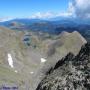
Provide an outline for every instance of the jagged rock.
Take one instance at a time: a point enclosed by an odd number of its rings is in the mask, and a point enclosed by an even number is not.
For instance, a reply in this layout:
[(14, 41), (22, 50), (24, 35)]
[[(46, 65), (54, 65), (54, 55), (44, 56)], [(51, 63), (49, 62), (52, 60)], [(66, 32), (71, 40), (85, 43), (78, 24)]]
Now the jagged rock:
[(55, 68), (51, 68), (47, 73), (44, 79), (41, 81), (36, 90), (90, 90), (90, 65), (89, 67), (90, 63), (90, 44), (88, 43), (83, 46), (82, 47), (78, 55), (76, 56), (75, 56), (71, 53), (69, 53), (66, 57), (61, 60), (58, 61), (54, 67)]

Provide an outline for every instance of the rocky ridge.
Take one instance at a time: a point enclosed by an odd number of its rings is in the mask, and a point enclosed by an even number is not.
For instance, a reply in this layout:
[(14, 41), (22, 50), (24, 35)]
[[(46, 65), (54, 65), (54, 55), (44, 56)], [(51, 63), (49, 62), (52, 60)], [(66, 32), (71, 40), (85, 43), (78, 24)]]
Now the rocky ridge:
[(70, 53), (65, 57), (57, 62), (55, 66), (50, 68), (48, 72), (46, 74), (45, 78), (41, 81), (36, 90), (90, 90), (90, 43), (86, 43), (88, 44), (83, 45), (80, 51), (76, 56), (71, 53)]

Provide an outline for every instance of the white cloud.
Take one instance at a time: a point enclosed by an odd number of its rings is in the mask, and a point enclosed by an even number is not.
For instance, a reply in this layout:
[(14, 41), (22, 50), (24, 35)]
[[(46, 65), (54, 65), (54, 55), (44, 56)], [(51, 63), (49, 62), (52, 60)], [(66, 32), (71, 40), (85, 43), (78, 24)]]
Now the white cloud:
[(70, 16), (80, 18), (87, 19), (85, 18), (90, 18), (90, 0), (71, 0), (68, 5), (68, 8), (66, 12), (62, 13), (60, 13), (61, 16), (70, 17)]
[(76, 16), (82, 18), (90, 18), (90, 0), (75, 0), (73, 1), (72, 2), (72, 3)]
[(72, 2), (69, 2), (68, 6), (67, 11), (61, 12), (57, 15), (59, 16), (64, 17), (71, 17), (69, 16), (75, 17), (75, 9)]
[(62, 12), (58, 14), (58, 16), (63, 17), (68, 17), (72, 16), (72, 13), (70, 12)]
[(74, 15), (75, 13), (75, 9), (72, 2), (69, 2), (68, 7), (68, 13), (70, 13), (70, 15)]
[(81, 18), (85, 19), (83, 18), (87, 19), (85, 18), (90, 18), (90, 0), (70, 0), (70, 2), (69, 2), (67, 10), (63, 12), (54, 13), (50, 12), (41, 13), (39, 12), (32, 16), (34, 18), (51, 18), (59, 16), (64, 17), (74, 17)]
[(61, 17), (68, 17), (76, 15), (75, 14), (74, 15), (75, 11), (72, 1), (71, 3), (70, 1), (68, 6), (67, 11), (61, 12), (55, 13), (57, 12), (38, 12), (29, 17), (30, 18), (37, 18), (41, 19), (52, 18), (60, 16)]
[(7, 20), (12, 20), (14, 18), (8, 17), (1, 17), (0, 20), (0, 22), (9, 21)]
[(54, 16), (55, 15), (51, 12), (46, 12), (40, 13), (42, 12), (38, 12), (29, 17), (32, 18), (44, 18), (42, 19), (46, 18), (50, 18)]
[(68, 17), (72, 15), (72, 13), (67, 11), (67, 12), (54, 13), (52, 12), (43, 12), (45, 13), (38, 12), (35, 14), (34, 14), (28, 18), (34, 18), (32, 19), (36, 18), (41, 19), (45, 19), (52, 18), (60, 16), (61, 17)]
[[(52, 18), (60, 16), (61, 17), (73, 17), (86, 18), (90, 18), (90, 0), (70, 0), (70, 2), (69, 2), (67, 10), (62, 12), (53, 12), (49, 11), (45, 12), (37, 12), (29, 17), (27, 18), (31, 18), (32, 20), (32, 18), (45, 19)], [(14, 18), (6, 17), (2, 17), (4, 18), (0, 18), (0, 22), (7, 21), (12, 19)]]

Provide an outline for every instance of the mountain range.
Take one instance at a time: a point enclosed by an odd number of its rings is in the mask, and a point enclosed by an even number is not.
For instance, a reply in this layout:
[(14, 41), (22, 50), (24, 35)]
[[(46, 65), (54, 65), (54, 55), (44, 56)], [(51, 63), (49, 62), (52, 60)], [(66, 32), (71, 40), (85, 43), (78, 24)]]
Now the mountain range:
[[(85, 78), (86, 78), (85, 70), (76, 77), (76, 75), (75, 73), (79, 74), (79, 70), (81, 73), (81, 69), (74, 69), (79, 67), (83, 62), (88, 62), (89, 64), (89, 59), (87, 59), (86, 61), (86, 57), (89, 57), (89, 50), (89, 44), (85, 44), (90, 41), (90, 27), (89, 20), (79, 20), (70, 18), (68, 19), (61, 19), (55, 18), (53, 19), (48, 20), (30, 19), (19, 19), (9, 20), (11, 21), (0, 22), (0, 71), (0, 87), (4, 87), (5, 86), (9, 87), (13, 86), (17, 88), (19, 89), (17, 90), (58, 90), (57, 88), (61, 89), (62, 90), (68, 88), (68, 86), (73, 86), (71, 87), (70, 88), (71, 90), (76, 89), (73, 87), (77, 86), (77, 90), (82, 90), (82, 88), (86, 90), (90, 90), (85, 86), (84, 85), (84, 81), (83, 87), (80, 85), (80, 89), (77, 83), (78, 82), (76, 79), (77, 77), (79, 81), (81, 84), (82, 82), (80, 82), (81, 78), (78, 78), (83, 74)], [(63, 78), (62, 82), (53, 83), (55, 81), (53, 77), (57, 78)], [(71, 82), (68, 84), (64, 83), (64, 81), (66, 82), (70, 82), (64, 77), (70, 78)], [(67, 73), (71, 71), (73, 76), (69, 76)], [(80, 65), (76, 65), (78, 59), (80, 59), (79, 64)], [(88, 82), (86, 84), (89, 88), (89, 84)], [(52, 83), (50, 84), (50, 83), (51, 78), (52, 79)], [(77, 81), (73, 82), (73, 81), (74, 78)], [(81, 60), (85, 57), (84, 61)], [(85, 80), (87, 79), (83, 79), (81, 80), (87, 81)], [(61, 86), (57, 85), (61, 83)], [(76, 84), (74, 85), (71, 84), (74, 83)], [(63, 74), (63, 76), (59, 75)], [(44, 82), (48, 81), (47, 82), (47, 83)], [(84, 47), (85, 49), (82, 48)], [(76, 67), (74, 68), (71, 67)], [(76, 78), (71, 77), (75, 77)]]
[(32, 31), (36, 32), (40, 31), (41, 32), (45, 32), (51, 34), (59, 34), (63, 31), (71, 32), (76, 31), (77, 31), (82, 34), (82, 37), (83, 35), (86, 39), (86, 40), (90, 41), (90, 20), (85, 19), (87, 20), (82, 19), (81, 21), (81, 19), (69, 18), (64, 18), (56, 17), (58, 18), (53, 18), (48, 20), (46, 19), (47, 20), (33, 19), (24, 19), (26, 18), (18, 19), (14, 19), (9, 21), (1, 22), (0, 21), (0, 26), (4, 26), (15, 30), (21, 30)]
[(45, 76), (50, 67), (53, 67), (59, 59), (61, 59), (66, 56), (69, 52), (74, 53), (72, 54), (77, 55), (80, 50), (81, 46), (88, 42), (84, 39), (84, 38), (79, 32), (75, 31), (71, 33), (65, 31), (58, 35), (56, 35), (40, 32), (26, 31), (25, 29), (24, 31), (20, 30), (13, 30), (9, 28), (4, 27), (0, 27), (0, 43), (1, 41), (0, 48), (0, 87), (3, 87), (3, 85), (9, 87), (14, 86), (18, 88), (20, 90), (34, 90), (36, 89), (38, 85)]

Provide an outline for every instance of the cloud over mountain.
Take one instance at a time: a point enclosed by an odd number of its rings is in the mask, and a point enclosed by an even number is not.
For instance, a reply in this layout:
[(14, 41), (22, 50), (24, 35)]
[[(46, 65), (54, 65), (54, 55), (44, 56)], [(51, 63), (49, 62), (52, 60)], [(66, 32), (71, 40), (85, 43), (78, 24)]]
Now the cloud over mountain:
[(38, 12), (30, 16), (30, 18), (49, 18), (54, 17), (55, 14), (52, 12)]
[(90, 18), (90, 0), (75, 0), (71, 2), (73, 7), (73, 9), (75, 13), (76, 17), (83, 18)]
[(43, 12), (38, 12), (34, 14), (31, 16), (29, 17), (32, 18), (37, 18), (41, 19), (52, 18), (60, 16), (61, 17), (67, 17), (72, 16), (72, 12), (70, 11), (65, 12), (56, 13), (52, 12), (45, 12), (41, 13)]
[[(90, 18), (90, 0), (69, 0), (71, 1), (67, 0), (69, 1), (68, 6), (66, 10), (61, 12), (51, 12), (53, 11), (42, 12), (44, 11), (40, 12), (38, 11), (30, 16), (29, 18), (32, 18), (45, 19), (58, 17), (60, 16), (61, 17), (71, 17), (82, 18), (86, 18), (84, 19), (89, 18)], [(0, 20), (0, 22), (5, 21), (12, 19), (13, 18), (7, 17), (1, 17)]]
[(43, 13), (39, 12), (31, 16), (31, 18), (51, 18), (59, 16), (64, 17), (69, 17), (73, 16), (71, 17), (84, 18), (90, 18), (90, 0), (72, 0), (68, 3), (68, 7), (66, 11), (62, 12), (55, 13), (51, 12), (45, 12)]
[(0, 17), (0, 22), (7, 21), (12, 19), (14, 18), (8, 17)]

